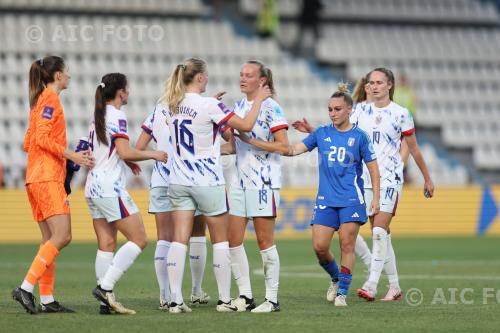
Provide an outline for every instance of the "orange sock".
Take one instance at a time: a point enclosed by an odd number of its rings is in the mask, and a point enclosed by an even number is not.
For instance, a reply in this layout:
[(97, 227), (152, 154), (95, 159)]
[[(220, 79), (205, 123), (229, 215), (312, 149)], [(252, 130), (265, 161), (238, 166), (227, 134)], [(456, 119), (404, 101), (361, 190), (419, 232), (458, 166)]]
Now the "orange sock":
[(34, 286), (42, 276), (49, 266), (51, 266), (59, 252), (57, 248), (48, 240), (44, 245), (41, 246), (37, 254), (34, 259), (30, 268), (24, 280)]
[(39, 290), (40, 296), (51, 296), (53, 295), (55, 275), (55, 258), (54, 261), (49, 265), (47, 267), (45, 271), (42, 275), (39, 280)]

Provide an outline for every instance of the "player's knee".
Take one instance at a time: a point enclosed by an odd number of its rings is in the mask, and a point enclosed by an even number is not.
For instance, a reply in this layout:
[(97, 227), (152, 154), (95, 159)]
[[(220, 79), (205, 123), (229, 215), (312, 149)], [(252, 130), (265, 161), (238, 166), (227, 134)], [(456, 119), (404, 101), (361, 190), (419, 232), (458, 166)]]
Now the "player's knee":
[(341, 246), (340, 244), (341, 252), (345, 254), (353, 253), (354, 251), (355, 245), (355, 241), (350, 241), (348, 242), (342, 242)]
[(257, 240), (259, 249), (262, 250), (264, 250), (270, 248), (272, 245), (273, 247), (273, 240), (268, 238), (263, 238), (265, 239), (259, 239)]
[(320, 259), (324, 257), (328, 254), (329, 250), (328, 245), (320, 242), (316, 242), (314, 243), (313, 244), (313, 248), (315, 252), (317, 257)]
[(116, 249), (116, 240), (112, 238), (108, 238), (104, 239), (99, 239), (98, 244), (98, 246), (101, 251), (110, 252), (114, 252)]
[(147, 245), (148, 241), (146, 235), (142, 235), (144, 236), (139, 237), (133, 241), (133, 242), (143, 250)]

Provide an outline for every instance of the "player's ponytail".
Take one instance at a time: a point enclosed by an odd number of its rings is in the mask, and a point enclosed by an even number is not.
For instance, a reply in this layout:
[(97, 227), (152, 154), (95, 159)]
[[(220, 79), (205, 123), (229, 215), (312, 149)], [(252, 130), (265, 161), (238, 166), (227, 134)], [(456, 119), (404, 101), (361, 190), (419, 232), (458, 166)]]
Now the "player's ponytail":
[(184, 98), (187, 85), (193, 82), (196, 75), (200, 73), (206, 72), (206, 64), (203, 60), (195, 58), (186, 59), (182, 64), (178, 64), (173, 72), (165, 83), (164, 92), (159, 102), (168, 105), (170, 111), (177, 113), (177, 108)]
[(396, 84), (393, 72), (389, 69), (381, 67), (377, 68), (376, 68), (369, 73), (368, 76), (372, 73), (376, 71), (385, 74), (387, 81), (391, 83), (391, 87), (389, 90), (389, 97), (391, 101), (393, 100), (394, 92), (395, 92)]
[(262, 78), (262, 77), (266, 78), (266, 84), (269, 88), (271, 93), (271, 97), (275, 98), (276, 92), (276, 91), (273, 80), (273, 75), (271, 69), (266, 66), (261, 62), (257, 60), (250, 60), (246, 62), (248, 63), (246, 64), (253, 64), (258, 66), (259, 68), (259, 77)]
[(367, 76), (364, 76), (358, 80), (354, 88), (354, 92), (353, 92), (352, 96), (354, 103), (359, 103), (363, 102), (367, 100), (367, 96), (365, 88), (368, 81)]
[(65, 68), (64, 60), (60, 57), (56, 56), (48, 56), (37, 60), (33, 62), (30, 68), (29, 75), (29, 96), (30, 108), (32, 108), (36, 105), (38, 98), (48, 83), (54, 82), (54, 74), (57, 72), (63, 72)]
[(125, 75), (120, 73), (110, 73), (103, 76), (100, 83), (96, 89), (95, 98), (94, 123), (98, 142), (108, 145), (109, 141), (106, 132), (106, 103), (111, 100), (115, 99), (118, 90), (127, 89), (127, 79)]
[(353, 104), (353, 100), (350, 94), (347, 83), (341, 82), (338, 85), (337, 91), (332, 94), (330, 98), (343, 98), (346, 103), (350, 106), (354, 105)]

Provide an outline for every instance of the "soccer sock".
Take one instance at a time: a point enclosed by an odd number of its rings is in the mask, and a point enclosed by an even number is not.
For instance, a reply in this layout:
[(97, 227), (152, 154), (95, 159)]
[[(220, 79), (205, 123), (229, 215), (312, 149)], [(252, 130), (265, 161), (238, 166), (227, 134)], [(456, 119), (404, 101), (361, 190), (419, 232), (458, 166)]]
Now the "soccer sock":
[(142, 251), (140, 247), (134, 243), (130, 241), (128, 241), (117, 251), (115, 255), (109, 268), (102, 279), (100, 285), (102, 289), (107, 290), (112, 290), (117, 282), (130, 267), (138, 256)]
[(42, 304), (46, 304), (54, 302), (53, 292), (54, 288), (55, 272), (55, 257), (54, 261), (50, 264), (42, 275), (39, 280), (39, 286), (40, 300)]
[(201, 288), (205, 270), (207, 253), (206, 243), (206, 239), (205, 235), (200, 237), (191, 237), (190, 239), (189, 252), (190, 264), (192, 279), (192, 294), (200, 295), (203, 288)]
[(21, 286), (22, 289), (31, 293), (33, 292), (34, 287), (49, 265), (50, 266), (52, 264), (59, 252), (59, 251), (49, 240), (42, 245), (39, 250), (33, 261), (23, 282)]
[(231, 275), (231, 264), (229, 248), (229, 243), (226, 241), (213, 244), (213, 264), (214, 272), (218, 288), (219, 296), (219, 300), (225, 303), (230, 302)]
[(396, 259), (394, 250), (392, 244), (391, 234), (387, 234), (387, 256), (384, 265), (384, 269), (388, 277), (389, 283), (391, 287), (393, 287), (400, 288), (399, 283), (399, 279), (397, 270), (396, 265)]
[(250, 280), (249, 265), (248, 260), (243, 243), (241, 245), (230, 249), (231, 261), (231, 269), (235, 280), (239, 290), (239, 295), (245, 296), (250, 299), (253, 298), (251, 285)]
[(372, 259), (370, 273), (368, 280), (369, 285), (373, 288), (376, 289), (383, 268), (387, 253), (387, 232), (383, 228), (377, 227), (373, 227), (373, 246)]
[(265, 298), (270, 301), (276, 303), (278, 302), (278, 291), (279, 283), (280, 263), (279, 256), (277, 250), (276, 245), (274, 245), (267, 249), (260, 251), (263, 263), (265, 279), (266, 294)]
[(364, 263), (368, 270), (370, 270), (371, 260), (371, 253), (369, 248), (367, 244), (363, 238), (359, 233), (358, 235), (355, 244), (355, 254), (360, 257), (363, 263)]
[(347, 296), (352, 279), (352, 277), (351, 270), (341, 265), (341, 269), (339, 275), (339, 283), (338, 288), (337, 295), (340, 295)]
[(170, 295), (171, 301), (177, 304), (183, 304), (182, 285), (185, 262), (185, 259), (187, 251), (187, 246), (184, 244), (176, 242), (172, 242), (167, 256), (167, 265), (168, 275), (170, 290)]
[[(114, 253), (110, 252), (102, 251), (98, 249), (96, 255), (95, 265), (95, 269), (97, 284), (100, 285), (103, 277), (111, 265), (113, 258)], [(100, 302), (101, 305), (106, 305), (104, 302)]]
[(168, 274), (166, 260), (170, 246), (170, 242), (163, 240), (158, 240), (157, 243), (154, 256), (154, 263), (156, 275), (160, 291), (160, 301), (169, 301), (170, 294), (168, 280)]
[(334, 258), (331, 262), (319, 262), (320, 266), (330, 275), (332, 281), (334, 282), (338, 282), (339, 280), (339, 271), (338, 266)]

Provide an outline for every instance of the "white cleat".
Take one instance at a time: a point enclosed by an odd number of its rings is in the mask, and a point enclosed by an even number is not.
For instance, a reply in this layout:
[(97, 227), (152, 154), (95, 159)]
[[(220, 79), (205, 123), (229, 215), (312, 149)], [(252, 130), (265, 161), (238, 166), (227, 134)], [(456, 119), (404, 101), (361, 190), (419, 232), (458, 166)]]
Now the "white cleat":
[(238, 312), (241, 312), (250, 311), (257, 307), (256, 306), (256, 305), (253, 298), (249, 298), (243, 295), (241, 295), (233, 301), (233, 304), (238, 308)]
[(402, 299), (402, 291), (400, 287), (396, 287), (390, 286), (388, 291), (385, 297), (380, 300), (383, 301), (397, 301)]
[(127, 314), (131, 315), (136, 314), (136, 311), (131, 309), (126, 308), (120, 303), (116, 301), (113, 293), (106, 293), (107, 299), (110, 306), (117, 314)]
[(233, 299), (229, 302), (225, 303), (220, 300), (219, 300), (217, 305), (216, 307), (216, 311), (219, 312), (238, 312), (238, 309), (234, 303)]
[(200, 294), (192, 294), (190, 299), (190, 303), (193, 305), (198, 304), (208, 304), (210, 297), (207, 293), (202, 290)]
[(175, 314), (184, 313), (189, 313), (193, 311), (184, 303), (178, 304), (175, 303), (175, 302), (171, 302), (169, 306), (169, 313)]
[(160, 304), (158, 308), (160, 310), (167, 311), (169, 309), (169, 305), (168, 301), (164, 300), (160, 300)]
[(344, 295), (338, 295), (335, 297), (334, 304), (336, 306), (347, 306), (346, 300), (346, 296)]
[(328, 302), (333, 302), (335, 299), (337, 295), (338, 285), (338, 281), (336, 282), (331, 281), (331, 283), (328, 289), (326, 294), (326, 298)]
[(263, 303), (256, 307), (256, 308), (250, 311), (253, 313), (265, 313), (276, 312), (280, 311), (280, 307), (279, 302), (277, 303), (272, 302), (266, 299)]
[(359, 298), (363, 298), (364, 299), (368, 302), (374, 301), (375, 300), (375, 296), (377, 292), (376, 288), (373, 288), (367, 281), (363, 286), (362, 288), (357, 290), (357, 294)]

